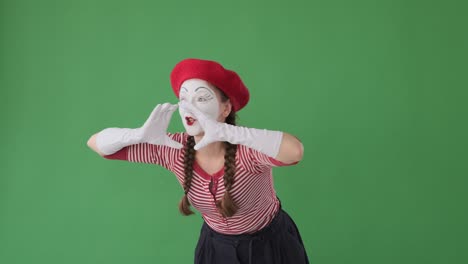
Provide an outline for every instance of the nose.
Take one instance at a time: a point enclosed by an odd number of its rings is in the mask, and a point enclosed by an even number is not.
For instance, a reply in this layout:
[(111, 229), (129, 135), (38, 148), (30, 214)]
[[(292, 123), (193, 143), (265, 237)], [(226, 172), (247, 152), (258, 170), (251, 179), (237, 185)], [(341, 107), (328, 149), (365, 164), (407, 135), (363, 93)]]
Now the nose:
[(180, 104), (183, 102), (185, 102), (189, 104), (195, 105), (195, 98), (182, 98), (184, 99), (180, 99), (178, 103), (180, 107)]
[(189, 101), (183, 100), (178, 103), (179, 105), (179, 110), (185, 112), (185, 114), (193, 117), (194, 116), (192, 112), (193, 108), (194, 108), (193, 104), (189, 103)]

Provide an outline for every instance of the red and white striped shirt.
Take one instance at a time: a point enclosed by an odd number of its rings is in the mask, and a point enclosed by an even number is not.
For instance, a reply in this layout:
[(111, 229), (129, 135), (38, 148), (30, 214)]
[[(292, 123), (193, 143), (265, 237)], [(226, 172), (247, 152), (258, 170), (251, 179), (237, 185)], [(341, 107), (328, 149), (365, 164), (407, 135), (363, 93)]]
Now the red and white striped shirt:
[[(216, 207), (214, 199), (219, 200), (223, 197), (225, 191), (224, 182), (224, 168), (213, 175), (207, 174), (194, 160), (194, 173), (188, 197), (191, 203), (201, 214), (204, 220), (211, 228), (220, 233), (227, 234), (234, 234), (253, 233), (268, 225), (279, 209), (279, 204), (274, 187), (272, 175), (272, 167), (293, 165), (298, 163), (286, 164), (281, 162), (262, 153), (243, 145), (238, 145), (236, 157), (236, 172), (234, 176), (234, 182), (230, 193), (239, 210), (231, 217), (223, 217)], [(165, 146), (142, 143), (128, 146), (113, 154), (103, 157), (110, 159), (126, 160), (132, 162), (150, 163), (162, 166), (175, 174), (182, 187), (184, 180), (184, 158), (185, 148), (177, 149)], [(188, 137), (187, 133), (167, 133), (172, 139), (185, 145)], [(211, 180), (213, 183), (215, 199), (210, 191), (209, 187)]]

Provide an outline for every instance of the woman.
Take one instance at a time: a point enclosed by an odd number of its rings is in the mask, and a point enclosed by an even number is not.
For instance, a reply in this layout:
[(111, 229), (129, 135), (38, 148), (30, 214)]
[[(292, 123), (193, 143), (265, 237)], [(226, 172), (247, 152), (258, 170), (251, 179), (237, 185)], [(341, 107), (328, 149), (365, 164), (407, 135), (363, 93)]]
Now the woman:
[[(179, 99), (179, 103), (174, 105), (168, 103), (157, 105), (143, 126), (135, 129), (123, 128), (107, 128), (92, 136), (88, 142), (88, 146), (105, 158), (157, 164), (164, 167), (174, 173), (184, 190), (184, 195), (179, 204), (179, 210), (184, 215), (193, 214), (192, 205), (200, 212), (204, 220), (199, 239), (195, 252), (195, 263), (227, 263), (309, 263), (301, 237), (295, 223), (283, 209), (274, 189), (272, 175), (272, 167), (294, 165), (302, 159), (303, 151), (302, 143), (295, 136), (279, 131), (274, 131), (236, 126), (235, 122), (236, 114), (249, 102), (249, 92), (236, 72), (226, 69), (217, 62), (198, 59), (185, 59), (177, 64), (171, 73), (171, 84), (174, 92)], [(186, 133), (168, 133), (167, 128), (173, 113), (178, 107)]]

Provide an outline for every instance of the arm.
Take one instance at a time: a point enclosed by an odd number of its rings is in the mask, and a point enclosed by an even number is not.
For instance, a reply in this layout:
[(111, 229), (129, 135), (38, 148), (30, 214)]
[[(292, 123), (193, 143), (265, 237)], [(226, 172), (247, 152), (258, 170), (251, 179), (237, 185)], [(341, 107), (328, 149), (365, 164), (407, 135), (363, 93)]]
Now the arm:
[(94, 151), (101, 156), (104, 156), (105, 154), (100, 152), (96, 145), (96, 137), (98, 133), (97, 133), (93, 135), (88, 139), (87, 143), (88, 147), (92, 149)]
[(302, 142), (297, 138), (294, 136), (290, 134), (283, 132), (283, 135), (278, 155), (274, 158), (277, 160), (287, 164), (294, 163), (296, 163), (302, 160), (304, 150)]
[(212, 120), (190, 104), (186, 102), (180, 102), (179, 106), (194, 114), (197, 118), (204, 130), (204, 135), (201, 141), (196, 144), (194, 149), (197, 150), (215, 141), (226, 141), (232, 144), (241, 144), (258, 151), (285, 164), (297, 163), (302, 159), (303, 153), (303, 145), (297, 138), (285, 132), (236, 126)]

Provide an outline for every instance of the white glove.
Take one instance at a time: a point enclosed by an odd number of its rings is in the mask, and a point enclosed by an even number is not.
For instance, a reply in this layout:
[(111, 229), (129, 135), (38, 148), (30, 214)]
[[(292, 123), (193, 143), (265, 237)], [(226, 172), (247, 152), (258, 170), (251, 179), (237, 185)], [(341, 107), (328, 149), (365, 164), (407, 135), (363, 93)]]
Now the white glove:
[(181, 101), (179, 106), (194, 115), (204, 131), (204, 135), (201, 141), (194, 146), (194, 150), (198, 150), (213, 142), (220, 141), (226, 141), (232, 144), (241, 144), (261, 152), (269, 156), (274, 158), (278, 155), (283, 136), (283, 132), (279, 131), (272, 131), (264, 129), (259, 129), (236, 126), (225, 123), (222, 123), (210, 118), (196, 108), (191, 104), (185, 101)]
[(96, 137), (96, 145), (100, 152), (106, 155), (110, 155), (127, 146), (140, 143), (148, 143), (158, 145), (164, 145), (179, 149), (183, 147), (182, 144), (173, 140), (167, 136), (167, 129), (171, 118), (178, 105), (173, 105), (169, 103), (162, 104), (158, 104), (154, 109), (142, 127), (133, 129), (127, 128), (107, 128), (98, 133)]

